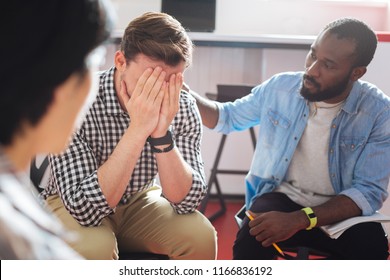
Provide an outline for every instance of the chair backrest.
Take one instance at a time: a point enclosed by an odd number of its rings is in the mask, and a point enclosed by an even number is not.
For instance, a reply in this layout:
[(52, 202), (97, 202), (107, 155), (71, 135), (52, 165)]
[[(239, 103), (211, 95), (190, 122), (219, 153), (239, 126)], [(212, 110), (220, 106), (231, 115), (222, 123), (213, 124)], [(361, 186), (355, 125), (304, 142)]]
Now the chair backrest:
[(49, 177), (49, 163), (48, 156), (44, 155), (39, 155), (32, 159), (30, 167), (30, 178), (33, 185), (39, 193), (44, 189)]
[(226, 102), (233, 101), (237, 99), (247, 95), (250, 94), (254, 86), (248, 85), (236, 85), (218, 84), (217, 87), (217, 96), (216, 100), (220, 102)]

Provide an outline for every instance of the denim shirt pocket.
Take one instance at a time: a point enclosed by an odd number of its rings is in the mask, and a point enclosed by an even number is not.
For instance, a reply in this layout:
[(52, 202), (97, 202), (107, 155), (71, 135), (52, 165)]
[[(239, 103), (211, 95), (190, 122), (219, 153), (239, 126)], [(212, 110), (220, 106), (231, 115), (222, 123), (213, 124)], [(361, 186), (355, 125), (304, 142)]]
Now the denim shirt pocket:
[[(366, 141), (366, 137), (356, 137), (358, 136), (352, 137), (341, 137), (340, 140), (340, 154), (341, 160), (339, 161), (343, 163), (344, 168), (351, 169), (350, 171), (351, 173), (353, 169), (358, 157), (359, 157), (362, 150)], [(355, 164), (350, 164), (353, 163)]]
[(274, 145), (276, 144), (286, 136), (286, 130), (290, 127), (291, 123), (289, 119), (278, 112), (275, 111), (271, 109), (270, 108), (267, 112), (266, 133), (266, 140), (269, 145)]

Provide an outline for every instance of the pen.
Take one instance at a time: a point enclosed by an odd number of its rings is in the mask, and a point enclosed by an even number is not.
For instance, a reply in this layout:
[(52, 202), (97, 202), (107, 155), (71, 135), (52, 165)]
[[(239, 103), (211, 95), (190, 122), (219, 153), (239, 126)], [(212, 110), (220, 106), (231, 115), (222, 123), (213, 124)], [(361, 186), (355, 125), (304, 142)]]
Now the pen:
[[(283, 256), (285, 256), (283, 252), (280, 248), (276, 243), (272, 243), (273, 247)], [(247, 210), (245, 213), (248, 218), (252, 221), (254, 218)]]

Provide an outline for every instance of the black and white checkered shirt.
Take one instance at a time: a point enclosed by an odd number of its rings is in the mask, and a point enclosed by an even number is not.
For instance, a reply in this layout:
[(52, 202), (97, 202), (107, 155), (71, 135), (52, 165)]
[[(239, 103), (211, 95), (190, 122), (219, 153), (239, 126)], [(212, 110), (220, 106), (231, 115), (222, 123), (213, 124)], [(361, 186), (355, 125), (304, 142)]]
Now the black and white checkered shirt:
[[(58, 192), (70, 214), (82, 225), (89, 226), (99, 225), (104, 217), (114, 213), (115, 209), (110, 208), (100, 188), (97, 175), (97, 170), (110, 156), (131, 122), (128, 113), (122, 109), (116, 95), (114, 84), (114, 74), (115, 68), (99, 73), (100, 79), (99, 92), (97, 97), (86, 117), (81, 127), (75, 134), (67, 150), (59, 156), (50, 156), (51, 171), (48, 185), (42, 194), (45, 198)], [(182, 214), (193, 212), (198, 206), (206, 192), (206, 187), (203, 162), (201, 155), (201, 140), (203, 129), (199, 112), (195, 101), (191, 95), (182, 93), (180, 99), (180, 108), (171, 125), (175, 142), (185, 161), (192, 167), (193, 181), (191, 189), (183, 201), (177, 204), (171, 203), (177, 213)], [(128, 202), (132, 195), (144, 190), (149, 187), (155, 182), (158, 170), (156, 161), (149, 144), (146, 142), (130, 181), (119, 203), (124, 204)]]

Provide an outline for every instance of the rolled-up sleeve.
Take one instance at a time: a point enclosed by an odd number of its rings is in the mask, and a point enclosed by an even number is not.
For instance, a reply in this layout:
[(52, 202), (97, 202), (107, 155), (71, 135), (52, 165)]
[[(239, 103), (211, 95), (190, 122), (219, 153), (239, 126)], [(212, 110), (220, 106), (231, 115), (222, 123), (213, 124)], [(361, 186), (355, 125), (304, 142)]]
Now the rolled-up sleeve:
[(54, 184), (68, 212), (83, 226), (95, 226), (100, 225), (102, 219), (115, 211), (108, 204), (105, 197), (102, 192), (98, 182), (97, 173), (98, 166), (95, 159), (94, 155), (89, 148), (87, 143), (83, 140), (81, 135), (78, 132), (74, 137), (72, 142), (67, 150), (63, 154), (56, 156), (50, 156), (51, 170), (52, 174), (50, 184)]

